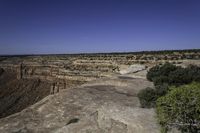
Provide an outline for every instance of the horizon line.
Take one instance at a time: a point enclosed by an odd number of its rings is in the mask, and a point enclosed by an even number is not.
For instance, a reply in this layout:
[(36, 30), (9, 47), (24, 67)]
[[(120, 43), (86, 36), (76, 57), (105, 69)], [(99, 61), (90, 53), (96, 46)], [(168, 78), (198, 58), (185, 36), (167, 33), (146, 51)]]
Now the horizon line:
[(46, 56), (50, 55), (48, 56), (53, 55), (51, 56), (56, 55), (82, 55), (87, 54), (85, 55), (100, 54), (132, 54), (137, 53), (148, 52), (146, 53), (150, 52), (148, 53), (155, 52), (169, 52), (184, 51), (197, 51), (195, 50), (199, 51), (200, 49), (200, 48), (194, 48), (192, 49), (174, 49), (158, 50), (140, 50), (136, 51), (138, 50), (134, 51), (119, 51), (103, 52), (83, 52), (77, 53), (79, 52), (75, 53), (57, 53), (53, 54), (49, 53), (33, 54), (35, 53), (31, 54), (0, 54), (0, 57), (4, 57), (11, 56), (9, 57), (20, 56)]

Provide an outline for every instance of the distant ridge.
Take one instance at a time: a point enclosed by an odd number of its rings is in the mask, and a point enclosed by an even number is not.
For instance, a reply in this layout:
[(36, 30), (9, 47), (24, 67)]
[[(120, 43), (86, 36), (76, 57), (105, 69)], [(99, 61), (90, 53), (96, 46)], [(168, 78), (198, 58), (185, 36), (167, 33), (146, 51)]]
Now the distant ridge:
[(170, 54), (174, 52), (181, 52), (179, 53), (186, 52), (193, 52), (197, 53), (200, 52), (200, 49), (183, 49), (181, 50), (151, 50), (143, 51), (127, 52), (101, 52), (97, 53), (99, 52), (95, 53), (72, 53), (66, 54), (68, 53), (64, 54), (63, 53), (59, 54), (24, 54), (8, 55), (1, 55), (0, 53), (0, 57), (21, 57), (36, 56), (61, 56), (70, 55), (68, 56), (73, 55), (73, 56), (75, 55), (79, 56), (84, 55), (99, 55), (97, 54), (102, 55), (100, 54), (104, 55), (108, 55), (107, 54), (111, 55), (120, 54), (166, 54), (166, 53)]

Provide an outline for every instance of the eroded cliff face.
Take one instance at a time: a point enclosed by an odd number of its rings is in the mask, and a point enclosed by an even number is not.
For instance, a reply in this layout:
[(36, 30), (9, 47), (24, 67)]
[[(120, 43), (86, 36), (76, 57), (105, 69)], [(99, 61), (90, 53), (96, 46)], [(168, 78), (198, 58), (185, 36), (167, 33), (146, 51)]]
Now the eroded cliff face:
[(66, 55), (56, 55), (36, 56), (14, 57), (6, 58), (0, 57), (0, 66), (7, 68), (17, 68), (21, 63), (23, 70), (23, 74), (28, 75), (53, 76), (53, 77), (57, 76), (59, 77), (66, 76), (67, 79), (71, 76), (83, 76), (88, 77), (88, 79), (84, 79), (89, 81), (89, 77), (95, 77), (94, 75), (100, 76), (105, 74), (109, 72), (115, 72), (119, 71), (120, 64), (121, 65), (146, 64), (148, 65), (165, 62), (166, 61), (180, 63), (185, 60), (200, 60), (200, 52), (198, 51), (192, 52), (194, 51), (186, 52), (177, 52), (165, 53), (159, 52), (151, 53), (145, 52), (147, 53), (132, 53), (122, 54), (124, 53), (118, 54), (88, 54)]
[[(143, 70), (156, 64), (162, 63), (167, 61), (180, 64), (188, 60), (185, 59), (191, 59), (195, 60), (200, 59), (200, 52), (174, 52), (166, 54), (154, 53), (154, 54), (146, 52), (147, 54), (140, 53), (130, 54), (132, 53), (122, 54), (91, 54), (69, 55), (60, 55), (38, 56), (17, 57), (7, 58), (0, 58), (0, 68), (2, 68), (17, 72), (18, 79), (39, 79), (42, 81), (46, 81), (52, 84), (52, 90), (56, 86), (60, 89), (64, 89), (68, 88), (85, 83), (85, 82), (94, 80), (99, 78), (112, 76), (110, 75), (114, 74), (119, 73), (123, 74), (127, 72), (135, 72), (133, 71), (135, 68), (127, 68), (133, 65), (138, 64), (142, 64), (145, 66), (138, 66), (141, 68), (137, 68)], [(125, 67), (128, 70), (124, 70)]]
[(39, 79), (42, 81), (46, 81), (50, 83), (54, 86), (56, 85), (57, 86), (61, 89), (65, 89), (71, 87), (73, 87), (73, 85), (77, 85), (99, 78), (107, 76), (114, 72), (118, 72), (118, 65), (111, 61), (101, 60), (90, 60), (90, 57), (88, 60), (84, 59), (80, 59), (75, 57), (68, 58), (68, 57), (64, 58), (60, 57), (56, 58), (57, 57), (48, 58), (50, 57), (29, 57), (27, 58), (16, 58), (14, 62), (12, 59), (4, 60), (4, 61), (0, 63), (0, 67), (8, 70), (15, 71), (17, 74), (18, 79)]
[(50, 94), (50, 89), (49, 91), (50, 85), (50, 84), (44, 81), (40, 81), (39, 79), (17, 79), (17, 74), (14, 72), (12, 72), (5, 70), (0, 76), (0, 118), (5, 117), (14, 113), (18, 112), (27, 107), (37, 102)]
[(72, 88), (80, 85), (89, 81), (108, 76), (118, 71), (118, 67), (117, 64), (111, 61), (102, 60), (96, 59), (98, 60), (92, 60), (93, 57), (89, 58), (90, 59), (85, 59), (85, 57), (79, 57), (74, 56), (70, 57), (45, 56), (39, 57), (41, 56), (36, 56), (32, 57), (24, 57), (26, 58), (18, 57), (14, 57), (5, 59), (0, 62), (0, 90), (1, 88), (0, 95), (0, 107), (1, 105), (0, 114), (0, 118), (7, 116), (14, 113), (18, 112), (27, 107), (35, 103), (50, 94), (54, 94), (59, 92), (64, 89)]

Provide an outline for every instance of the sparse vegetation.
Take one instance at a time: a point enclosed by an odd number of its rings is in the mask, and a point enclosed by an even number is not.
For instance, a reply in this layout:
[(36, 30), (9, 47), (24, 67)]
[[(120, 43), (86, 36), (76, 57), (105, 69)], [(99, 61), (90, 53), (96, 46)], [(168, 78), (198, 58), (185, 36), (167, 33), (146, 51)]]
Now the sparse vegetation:
[(163, 131), (167, 132), (167, 130), (173, 127), (175, 127), (186, 133), (196, 133), (200, 131), (200, 83), (191, 83), (191, 84), (178, 87), (171, 87), (170, 89), (171, 91), (164, 96), (159, 98), (157, 101), (157, 110), (158, 120), (161, 125), (163, 129)]
[[(158, 65), (154, 67), (151, 68), (147, 74), (147, 79), (150, 81), (154, 81), (154, 82), (159, 79), (162, 78), (167, 78), (169, 75), (169, 73), (174, 71), (179, 68), (174, 65), (167, 62), (168, 63), (164, 63), (166, 64), (160, 66)], [(167, 81), (167, 79), (163, 80), (166, 81)]]
[(164, 96), (168, 91), (169, 89), (169, 85), (165, 83), (164, 84), (155, 86), (155, 89), (158, 97), (159, 96), (160, 98), (160, 96)]
[(154, 88), (152, 88), (148, 87), (142, 90), (138, 93), (138, 97), (140, 101), (141, 107), (144, 108), (151, 108), (156, 106), (156, 101), (159, 97), (163, 96), (167, 93), (169, 86), (168, 88), (168, 84), (162, 84), (164, 85), (159, 85)]
[[(163, 65), (158, 65), (150, 69), (147, 75), (147, 80), (153, 81), (155, 88), (147, 88), (139, 92), (138, 96), (140, 100), (141, 106), (146, 108), (153, 107), (157, 107), (158, 119), (163, 128), (162, 129), (163, 132), (167, 132), (168, 129), (172, 128), (176, 128), (184, 132), (195, 133), (200, 131), (200, 67), (191, 65), (186, 68), (167, 63)], [(154, 105), (157, 103), (158, 106)], [(196, 83), (191, 83), (194, 82)]]
[(148, 87), (146, 89), (142, 90), (138, 93), (138, 97), (140, 100), (141, 106), (144, 108), (148, 108), (155, 107), (155, 105), (157, 98), (157, 94), (155, 89)]
[(150, 69), (147, 75), (147, 79), (154, 82), (154, 85), (161, 85), (165, 83), (166, 84), (178, 86), (190, 83), (193, 81), (200, 82), (200, 67), (191, 65), (192, 66), (186, 67), (188, 68), (183, 68), (179, 66), (176, 66), (172, 64), (168, 63), (165, 64), (160, 66), (158, 65)]

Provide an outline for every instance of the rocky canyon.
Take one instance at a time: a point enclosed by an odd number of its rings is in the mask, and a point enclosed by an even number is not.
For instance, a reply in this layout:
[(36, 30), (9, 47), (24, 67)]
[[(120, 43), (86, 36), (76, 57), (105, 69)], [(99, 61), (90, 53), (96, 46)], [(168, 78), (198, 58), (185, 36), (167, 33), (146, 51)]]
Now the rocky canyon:
[(17, 132), (37, 132), (78, 133), (152, 133), (161, 132), (157, 123), (154, 109), (142, 109), (136, 93), (145, 88), (154, 86), (152, 82), (147, 81), (146, 76), (147, 71), (153, 66), (167, 62), (170, 62), (176, 65), (186, 66), (190, 64), (200, 65), (200, 52), (197, 50), (190, 50), (188, 51), (167, 51), (147, 52), (125, 53), (108, 53), (91, 54), (57, 55), (38, 55), (16, 56), (4, 56), (0, 57), (0, 132), (4, 133)]

